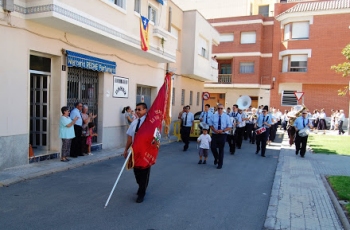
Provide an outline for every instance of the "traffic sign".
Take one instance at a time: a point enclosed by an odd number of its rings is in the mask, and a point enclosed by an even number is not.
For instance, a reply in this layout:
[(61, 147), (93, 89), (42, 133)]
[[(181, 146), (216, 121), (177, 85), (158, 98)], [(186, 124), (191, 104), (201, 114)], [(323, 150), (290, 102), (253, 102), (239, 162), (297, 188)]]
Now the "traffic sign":
[(208, 92), (203, 92), (202, 96), (203, 100), (208, 100), (210, 97), (210, 93)]
[(298, 101), (303, 97), (304, 93), (305, 92), (294, 92), (295, 95)]

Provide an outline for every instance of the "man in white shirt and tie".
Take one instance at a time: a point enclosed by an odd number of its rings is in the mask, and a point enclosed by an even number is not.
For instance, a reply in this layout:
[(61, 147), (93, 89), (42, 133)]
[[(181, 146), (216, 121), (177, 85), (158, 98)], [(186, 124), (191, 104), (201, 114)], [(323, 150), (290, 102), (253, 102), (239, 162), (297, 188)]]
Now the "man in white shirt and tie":
[(182, 126), (180, 132), (182, 141), (183, 141), (185, 145), (184, 146), (183, 151), (187, 151), (187, 150), (189, 146), (189, 142), (190, 134), (194, 119), (194, 117), (193, 113), (190, 112), (190, 106), (188, 105), (187, 104), (186, 108), (181, 117), (182, 122)]

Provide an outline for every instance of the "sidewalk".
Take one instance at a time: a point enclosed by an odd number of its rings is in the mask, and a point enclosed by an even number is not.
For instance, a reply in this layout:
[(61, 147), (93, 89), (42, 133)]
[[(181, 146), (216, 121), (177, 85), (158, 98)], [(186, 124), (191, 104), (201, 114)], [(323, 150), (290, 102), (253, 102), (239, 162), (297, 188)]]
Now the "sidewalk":
[[(75, 158), (68, 162), (61, 162), (60, 159), (55, 159), (38, 162), (16, 167), (11, 168), (0, 171), (0, 187), (6, 186), (26, 180), (32, 179), (37, 177), (54, 173), (71, 169), (79, 167), (85, 165), (93, 163), (110, 159), (116, 157), (123, 157), (120, 155), (124, 152), (124, 148), (115, 149), (103, 150), (93, 152), (94, 155)], [(169, 139), (161, 138), (161, 144), (167, 144), (173, 142), (177, 140), (177, 138), (171, 135)]]
[[(264, 225), (265, 229), (323, 229), (327, 230), (336, 229), (343, 229), (342, 220), (344, 220), (344, 216), (338, 215), (336, 209), (341, 212), (339, 205), (333, 205), (330, 195), (327, 192), (327, 186), (324, 182), (324, 175), (346, 175), (350, 176), (350, 157), (334, 155), (318, 154), (314, 154), (309, 151), (306, 152), (305, 158), (295, 155), (295, 145), (290, 147), (288, 141), (288, 135), (285, 133), (281, 148), (279, 160), (277, 167), (269, 205), (267, 213), (266, 220)], [(327, 135), (335, 135), (335, 131), (327, 131)], [(310, 134), (313, 135), (321, 135), (319, 134)]]

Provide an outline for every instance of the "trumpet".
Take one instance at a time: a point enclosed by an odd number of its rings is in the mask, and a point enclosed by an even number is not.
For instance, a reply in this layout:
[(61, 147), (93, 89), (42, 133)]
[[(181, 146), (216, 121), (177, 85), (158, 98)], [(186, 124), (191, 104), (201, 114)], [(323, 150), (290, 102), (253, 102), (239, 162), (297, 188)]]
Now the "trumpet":
[(235, 133), (236, 127), (237, 121), (238, 123), (238, 118), (234, 117), (230, 117), (230, 119), (232, 123), (232, 129), (227, 133), (230, 135), (234, 135)]

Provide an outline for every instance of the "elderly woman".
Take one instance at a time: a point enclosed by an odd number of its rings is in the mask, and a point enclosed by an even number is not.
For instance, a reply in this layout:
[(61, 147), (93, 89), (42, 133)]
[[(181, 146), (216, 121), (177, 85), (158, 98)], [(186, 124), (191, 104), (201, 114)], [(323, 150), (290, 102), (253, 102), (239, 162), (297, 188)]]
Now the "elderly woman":
[(74, 126), (75, 123), (78, 118), (79, 117), (76, 117), (72, 120), (69, 116), (70, 111), (69, 111), (68, 107), (65, 106), (61, 108), (62, 115), (60, 119), (59, 135), (62, 140), (61, 159), (62, 162), (67, 162), (70, 160), (66, 158), (70, 154), (71, 142), (74, 137), (75, 137)]
[(87, 105), (83, 105), (82, 111), (81, 115), (83, 120), (82, 131), (81, 143), (82, 149), (82, 153), (85, 155), (87, 155), (88, 151), (88, 147), (86, 143), (87, 136), (89, 136), (89, 133), (88, 124), (94, 120), (97, 116), (98, 115), (88, 114), (88, 107)]

